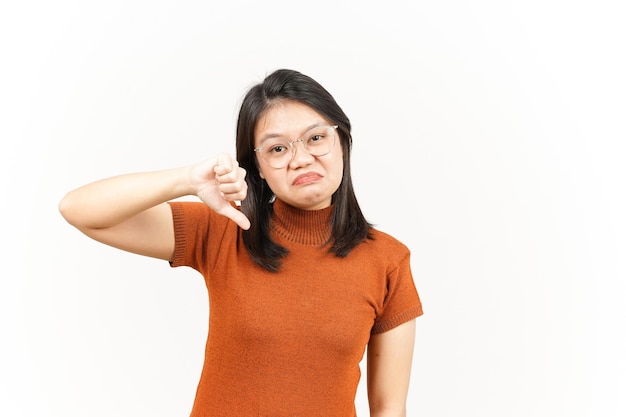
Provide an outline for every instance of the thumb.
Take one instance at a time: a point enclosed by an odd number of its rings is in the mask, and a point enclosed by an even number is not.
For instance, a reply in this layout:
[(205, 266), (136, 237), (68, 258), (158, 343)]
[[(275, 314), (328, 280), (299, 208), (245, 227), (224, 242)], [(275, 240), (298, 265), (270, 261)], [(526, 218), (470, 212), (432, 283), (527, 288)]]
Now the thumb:
[(240, 227), (245, 230), (249, 229), (251, 225), (249, 219), (238, 209), (229, 204), (222, 207), (217, 213), (230, 219), (236, 223)]

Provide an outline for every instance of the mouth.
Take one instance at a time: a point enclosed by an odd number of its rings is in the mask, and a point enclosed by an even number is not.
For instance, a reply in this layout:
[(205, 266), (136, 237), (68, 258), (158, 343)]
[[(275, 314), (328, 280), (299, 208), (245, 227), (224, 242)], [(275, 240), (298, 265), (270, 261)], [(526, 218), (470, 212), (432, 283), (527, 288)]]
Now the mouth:
[(308, 173), (302, 174), (295, 178), (293, 182), (292, 181), (292, 185), (302, 185), (311, 183), (316, 181), (322, 178), (322, 175), (319, 174), (315, 172), (310, 172)]

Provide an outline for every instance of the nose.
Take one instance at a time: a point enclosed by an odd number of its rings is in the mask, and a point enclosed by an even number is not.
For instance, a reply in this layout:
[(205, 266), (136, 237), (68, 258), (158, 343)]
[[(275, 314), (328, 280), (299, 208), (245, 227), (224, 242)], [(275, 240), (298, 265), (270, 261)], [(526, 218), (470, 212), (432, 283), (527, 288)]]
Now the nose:
[(291, 142), (292, 148), (292, 158), (289, 165), (293, 168), (296, 168), (300, 166), (304, 166), (310, 164), (314, 158), (307, 150), (304, 144), (304, 139), (298, 139)]

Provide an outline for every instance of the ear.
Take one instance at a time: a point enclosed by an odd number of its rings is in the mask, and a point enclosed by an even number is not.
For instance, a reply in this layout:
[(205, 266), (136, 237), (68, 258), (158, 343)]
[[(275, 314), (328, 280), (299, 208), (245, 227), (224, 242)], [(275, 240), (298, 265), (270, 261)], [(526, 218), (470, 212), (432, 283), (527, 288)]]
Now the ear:
[(262, 171), (259, 169), (259, 174), (260, 178), (265, 180), (265, 177)]

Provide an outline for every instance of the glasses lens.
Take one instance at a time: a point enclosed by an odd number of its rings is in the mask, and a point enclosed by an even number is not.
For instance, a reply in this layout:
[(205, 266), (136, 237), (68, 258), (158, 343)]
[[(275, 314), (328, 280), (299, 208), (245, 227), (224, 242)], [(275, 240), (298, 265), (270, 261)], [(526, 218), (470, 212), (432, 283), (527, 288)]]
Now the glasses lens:
[(270, 166), (276, 168), (281, 168), (287, 165), (291, 159), (292, 154), (290, 144), (284, 140), (276, 139), (265, 144), (261, 151), (261, 155), (264, 161)]
[(328, 126), (319, 126), (321, 127), (316, 127), (308, 131), (303, 138), (304, 144), (306, 149), (311, 155), (318, 156), (322, 156), (331, 152), (335, 142), (335, 128)]

